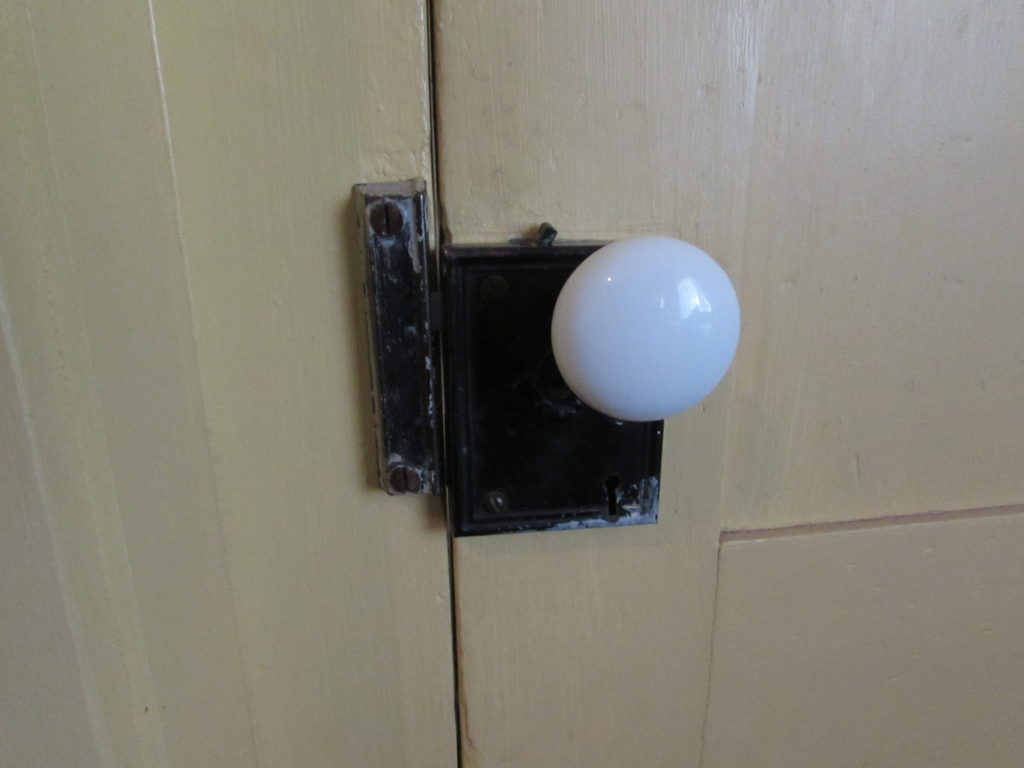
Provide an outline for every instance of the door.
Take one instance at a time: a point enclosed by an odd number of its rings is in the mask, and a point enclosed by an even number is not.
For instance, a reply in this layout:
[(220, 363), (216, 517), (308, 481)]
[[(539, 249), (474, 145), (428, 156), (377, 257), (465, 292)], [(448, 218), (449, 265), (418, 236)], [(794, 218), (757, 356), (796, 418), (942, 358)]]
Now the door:
[(436, 20), (438, 151), (443, 224), (455, 242), (501, 241), (550, 220), (565, 238), (609, 238), (648, 233), (679, 236), (710, 252), (734, 278), (743, 310), (743, 334), (732, 372), (705, 404), (666, 423), (660, 521), (653, 527), (458, 539), (454, 547), (463, 757), (471, 766), (1012, 766), (1024, 755), (1024, 535), (1024, 409), (1024, 46), (1024, 5), (980, 2), (535, 2), (438, 0)]
[(0, 300), (4, 347), (0, 363), (0, 765), (13, 768), (426, 766), (448, 768), (456, 763), (447, 542), (437, 503), (391, 499), (375, 489), (355, 219), (348, 194), (359, 181), (431, 176), (426, 22), (422, 3), (385, 0), (330, 2), (63, 2), (6, 0), (0, 3)]
[[(5, 762), (20, 766), (453, 766), (512, 766), (1013, 766), (1019, 760), (1024, 702), (1024, 535), (1020, 397), (1024, 394), (1023, 125), (1024, 10), (1019, 3), (541, 2), (378, 0), (53, 3), (0, 2), (1, 70), (0, 355), (0, 606), (0, 734)], [(457, 242), (506, 240), (550, 219), (565, 237), (610, 238), (639, 233), (675, 234), (708, 250), (734, 277), (744, 309), (743, 338), (733, 371), (711, 399), (667, 424), (659, 524), (622, 529), (457, 539), (450, 567), (440, 504), (376, 491), (351, 190), (355, 182), (435, 176), (440, 190), (436, 228)]]

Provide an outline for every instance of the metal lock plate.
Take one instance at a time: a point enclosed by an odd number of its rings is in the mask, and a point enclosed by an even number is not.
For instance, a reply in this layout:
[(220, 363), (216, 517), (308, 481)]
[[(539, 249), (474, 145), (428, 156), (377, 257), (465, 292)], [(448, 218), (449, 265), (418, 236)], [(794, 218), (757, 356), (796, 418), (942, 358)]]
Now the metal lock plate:
[(554, 362), (550, 338), (551, 315), (561, 287), (576, 266), (601, 244), (533, 244), (498, 246), (447, 245), (443, 250), (444, 326), (447, 436), (451, 523), (456, 536), (527, 530), (556, 530), (651, 523), (656, 522), (663, 422), (636, 423), (615, 421), (583, 404), (565, 385)]

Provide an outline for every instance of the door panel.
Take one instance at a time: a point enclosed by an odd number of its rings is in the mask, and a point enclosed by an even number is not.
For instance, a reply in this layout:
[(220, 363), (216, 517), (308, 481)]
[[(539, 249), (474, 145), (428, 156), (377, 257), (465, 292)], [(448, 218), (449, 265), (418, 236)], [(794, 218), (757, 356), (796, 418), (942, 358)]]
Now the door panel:
[[(245, 712), (245, 685), (203, 418), (202, 398), (192, 344), (186, 280), (175, 228), (175, 208), (148, 17), (139, 3), (121, 3), (100, 14), (83, 5), (9, 3), (4, 3), (4, 74), (3, 207), (2, 276), (10, 354), (21, 381), (21, 411), (30, 445), (38, 503), (32, 513), (50, 537), (50, 566), (57, 575), (78, 669), (59, 682), (69, 701), (84, 699), (92, 742), (78, 745), (101, 765), (250, 765), (252, 740)], [(28, 623), (21, 644), (6, 648), (3, 666), (20, 666), (33, 647)], [(46, 720), (35, 720), (27, 739), (48, 740)]]
[(767, 768), (858, 765), (939, 768), (966, 766), (1009, 768), (1020, 765), (1024, 736), (1019, 726), (1024, 709), (1024, 609), (1024, 507), (948, 515), (927, 515), (887, 524), (814, 526), (782, 532), (752, 532), (725, 537), (721, 552), (712, 675), (704, 761), (705, 768)]
[(204, 381), (206, 411), (247, 677), (250, 712), (261, 766), (387, 765), (448, 766), (454, 762), (454, 714), (447, 546), (441, 504), (434, 498), (393, 499), (378, 490), (363, 317), (362, 275), (350, 189), (355, 182), (430, 176), (429, 102), (423, 6), (408, 2), (283, 3), (222, 0), (191, 5), (159, 1), (155, 7), (200, 370)]
[[(56, 664), (25, 702), (1, 695), (5, 723), (22, 723), (14, 746), (17, 765), (198, 766), (454, 765), (455, 757), (447, 542), (436, 502), (392, 500), (372, 487), (373, 459), (354, 211), (344, 204), (355, 182), (431, 175), (424, 5), (418, 2), (274, 3), (0, 3), (3, 140), (0, 144), (0, 283), (6, 351), (18, 386), (4, 386), (2, 406), (25, 433), (12, 432), (20, 484), (3, 484), (4, 507), (16, 510), (9, 546), (24, 557), (2, 558), (4, 629), (0, 665), (17, 682), (46, 656)], [(17, 719), (54, 702), (49, 718)], [(12, 598), (39, 597), (39, 605), (9, 604)], [(385, 38), (389, 53), (370, 65)]]
[(743, 347), (733, 377), (723, 524), (732, 529), (1004, 505), (1024, 501), (1020, 436), (1024, 428), (1024, 266), (1020, 258), (1024, 229), (1024, 139), (1024, 5), (923, 1), (907, 3), (763, 4), (757, 15), (757, 76), (743, 252), (738, 269), (745, 316)]
[[(709, 4), (616, 4), (554, 3), (529, 6), (444, 1), (437, 20), (439, 152), (445, 223), (455, 241), (501, 240), (548, 219), (567, 237), (613, 237), (635, 232), (678, 232), (680, 211), (688, 223), (700, 222), (704, 246), (717, 255), (740, 253), (743, 221), (730, 213), (741, 202), (749, 138), (740, 98), (708, 98), (703, 60), (723, 91), (742, 94), (744, 77), (737, 71), (745, 51), (720, 44), (735, 31), (737, 16), (717, 13)], [(725, 429), (724, 397), (714, 395), (700, 408), (671, 423), (665, 435), (660, 521), (656, 526), (456, 540), (454, 548), (464, 755), (469, 766), (514, 765), (552, 766), (695, 765), (699, 756), (708, 669)], [(697, 93), (705, 109), (689, 110), (684, 98), (667, 98), (666, 92)]]
[(734, 278), (744, 310), (743, 336), (732, 374), (700, 408), (667, 422), (660, 521), (656, 529), (573, 532), (454, 543), (465, 749), (470, 765), (696, 765), (699, 756), (710, 651), (718, 532), (1012, 504), (1024, 500), (1019, 439), (1024, 423), (1024, 267), (1019, 258), (1024, 206), (1024, 48), (1024, 5), (977, 2), (824, 4), (633, 1), (510, 3), (439, 0), (435, 19), (440, 178), (445, 227), (454, 241), (503, 240), (550, 220), (564, 237), (609, 238), (646, 232), (680, 236), (709, 251)]
[[(713, 517), (690, 512), (679, 488), (666, 490), (662, 498), (663, 519), (655, 526), (638, 526), (614, 531), (577, 531), (572, 535), (534, 533), (455, 539), (455, 549), (463, 752), (466, 766), (550, 766), (697, 765), (706, 688), (714, 587), (716, 530)], [(680, 460), (674, 445), (667, 445), (666, 460)]]

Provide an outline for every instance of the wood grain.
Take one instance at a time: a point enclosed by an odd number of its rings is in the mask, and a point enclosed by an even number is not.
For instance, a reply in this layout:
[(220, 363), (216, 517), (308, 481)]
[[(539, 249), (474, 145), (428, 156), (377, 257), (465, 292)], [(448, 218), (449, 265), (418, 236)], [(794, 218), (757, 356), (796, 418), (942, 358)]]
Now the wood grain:
[(998, 768), (1018, 766), (1024, 746), (1024, 659), (1024, 507), (943, 519), (919, 518), (910, 524), (816, 530), (762, 538), (756, 534), (728, 539), (722, 544), (710, 699), (703, 767), (708, 768), (771, 768), (796, 765), (954, 768), (983, 765)]
[[(455, 758), (446, 536), (429, 504), (392, 501), (370, 487), (372, 435), (369, 427), (350, 189), (355, 182), (428, 174), (430, 151), (424, 11), (421, 2), (298, 3), (78, 4), (4, 1), (1, 34), (0, 269), (9, 357), (22, 382), (20, 402), (5, 387), (2, 405), (22, 422), (34, 455), (12, 447), (19, 468), (38, 476), (38, 499), (29, 485), (3, 486), (4, 505), (15, 504), (11, 547), (43, 557), (4, 593), (4, 609), (31, 621), (4, 632), (0, 665), (17, 685), (0, 693), (5, 705), (44, 657), (55, 663), (24, 711), (60, 699), (68, 720), (52, 730), (44, 719), (16, 720), (19, 764), (186, 767), (373, 765), (451, 766)], [(384, 35), (392, 42), (384, 65), (366, 63)], [(49, 646), (25, 644), (37, 632), (47, 632)], [(17, 598), (38, 594), (39, 606), (7, 603)]]

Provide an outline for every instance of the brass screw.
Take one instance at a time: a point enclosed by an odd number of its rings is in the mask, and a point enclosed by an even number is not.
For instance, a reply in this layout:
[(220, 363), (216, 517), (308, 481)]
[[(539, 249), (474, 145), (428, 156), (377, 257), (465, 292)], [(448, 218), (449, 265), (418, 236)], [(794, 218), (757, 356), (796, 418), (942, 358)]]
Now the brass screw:
[(505, 279), (499, 276), (493, 275), (485, 278), (480, 284), (479, 289), (479, 293), (482, 300), (488, 303), (496, 303), (505, 300), (509, 294), (509, 287)]
[(404, 217), (401, 209), (394, 201), (386, 199), (375, 204), (371, 208), (369, 218), (370, 225), (375, 234), (384, 237), (392, 237), (400, 234), (404, 223)]
[(484, 506), (487, 512), (494, 515), (504, 514), (507, 510), (508, 506), (508, 501), (504, 494), (497, 492), (492, 492), (485, 498)]
[(399, 465), (390, 470), (388, 477), (390, 488), (397, 493), (416, 493), (420, 491), (421, 485), (421, 479), (419, 473), (414, 469), (405, 465)]

